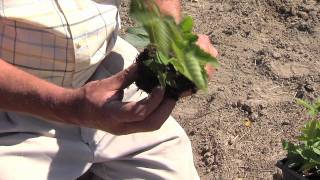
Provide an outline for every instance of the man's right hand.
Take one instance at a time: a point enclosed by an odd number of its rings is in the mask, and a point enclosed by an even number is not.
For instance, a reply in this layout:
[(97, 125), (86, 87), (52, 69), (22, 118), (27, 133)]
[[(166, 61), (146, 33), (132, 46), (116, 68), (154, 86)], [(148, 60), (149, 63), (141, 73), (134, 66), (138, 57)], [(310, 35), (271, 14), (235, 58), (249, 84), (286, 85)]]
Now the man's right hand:
[(137, 65), (133, 64), (128, 68), (108, 78), (98, 81), (93, 81), (78, 89), (70, 89), (64, 88), (43, 80), (19, 69), (11, 65), (0, 59), (0, 110), (27, 113), (36, 116), (41, 117), (45, 120), (58, 122), (99, 129), (118, 135), (140, 132), (152, 131), (160, 128), (161, 126), (169, 116), (176, 103), (175, 100), (164, 98), (164, 91), (158, 88), (154, 89), (148, 97), (140, 101), (134, 102), (122, 102), (122, 90), (134, 82), (137, 76)]
[(102, 80), (90, 82), (81, 88), (77, 90), (82, 97), (77, 103), (70, 118), (71, 118), (73, 122), (81, 126), (89, 127), (99, 129), (118, 135), (140, 132), (153, 131), (159, 129), (171, 113), (176, 103), (175, 100), (164, 97), (164, 90), (159, 88), (154, 88), (152, 92), (148, 97), (136, 102), (122, 102), (122, 90), (134, 82), (137, 76), (137, 65), (133, 64), (128, 68), (108, 78)]

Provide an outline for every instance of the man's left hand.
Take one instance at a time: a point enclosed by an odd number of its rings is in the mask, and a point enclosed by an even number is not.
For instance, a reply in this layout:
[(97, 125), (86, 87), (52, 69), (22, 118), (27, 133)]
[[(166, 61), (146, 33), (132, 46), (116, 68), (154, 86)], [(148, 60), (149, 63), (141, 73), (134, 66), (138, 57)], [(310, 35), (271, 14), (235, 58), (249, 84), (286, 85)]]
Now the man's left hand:
[[(216, 57), (218, 56), (218, 52), (214, 47), (211, 42), (208, 36), (206, 35), (198, 35), (197, 45), (203, 50), (208, 53), (214, 57)], [(205, 68), (207, 72), (209, 78), (211, 77), (214, 71), (214, 67), (211, 66), (213, 65), (207, 64)]]

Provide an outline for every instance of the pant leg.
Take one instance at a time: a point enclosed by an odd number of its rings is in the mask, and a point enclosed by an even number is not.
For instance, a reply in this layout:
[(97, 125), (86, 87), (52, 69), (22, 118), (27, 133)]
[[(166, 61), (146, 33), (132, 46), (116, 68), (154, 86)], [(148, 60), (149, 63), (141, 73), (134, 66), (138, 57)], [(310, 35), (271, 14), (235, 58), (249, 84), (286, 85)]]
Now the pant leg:
[[(96, 133), (96, 137), (95, 142), (89, 143), (92, 149), (95, 153), (94, 164), (90, 170), (100, 178), (105, 179), (150, 179), (154, 180), (161, 179), (199, 179), (194, 165), (191, 144), (185, 132), (171, 116), (159, 130), (153, 132), (132, 134), (123, 136), (115, 136), (108, 133), (101, 132)], [(133, 62), (137, 55), (137, 51), (130, 44), (119, 38), (117, 42), (113, 53), (112, 60), (104, 62), (105, 64), (100, 65), (97, 72), (92, 78), (96, 79), (102, 78), (105, 75), (117, 73), (116, 69), (128, 67)], [(126, 101), (141, 99), (147, 95), (140, 91), (132, 84), (124, 93)]]
[(42, 136), (30, 133), (11, 133), (7, 134), (1, 134), (0, 139), (0, 180), (71, 180), (75, 179), (90, 168), (92, 160), (93, 154), (91, 150), (81, 141), (79, 141)]
[(176, 180), (180, 179), (189, 180), (199, 179), (194, 165), (190, 141), (183, 130), (171, 116), (160, 129), (154, 132), (144, 133), (139, 133), (122, 136), (114, 136), (110, 134), (105, 135), (98, 145), (95, 152), (95, 161), (101, 162), (92, 166), (92, 172), (98, 176), (105, 179), (151, 179), (153, 180), (168, 179)]

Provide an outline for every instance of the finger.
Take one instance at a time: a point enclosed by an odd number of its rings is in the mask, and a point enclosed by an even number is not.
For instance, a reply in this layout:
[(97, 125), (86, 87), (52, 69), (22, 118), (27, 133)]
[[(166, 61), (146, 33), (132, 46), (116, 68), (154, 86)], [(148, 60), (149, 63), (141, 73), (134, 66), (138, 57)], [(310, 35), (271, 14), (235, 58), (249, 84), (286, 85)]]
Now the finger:
[(205, 69), (209, 79), (211, 78), (213, 73), (214, 73), (215, 69), (211, 64), (206, 64), (205, 67)]
[(216, 48), (215, 49), (211, 42), (209, 36), (205, 35), (198, 35), (197, 45), (203, 50), (208, 53), (215, 57), (219, 56), (218, 55), (218, 52)]
[(219, 54), (216, 48), (214, 48), (214, 47), (211, 43), (209, 46), (209, 52), (212, 56), (217, 57), (218, 57)]
[(163, 124), (169, 117), (176, 104), (176, 101), (170, 98), (165, 98), (161, 103), (159, 107), (154, 111), (143, 121), (128, 123), (123, 124), (127, 134), (139, 132), (145, 132), (154, 131), (160, 129)]
[(181, 3), (180, 1), (164, 0), (156, 0), (156, 2), (162, 13), (173, 17), (177, 24), (178, 23), (180, 22), (182, 18), (181, 9)]
[(198, 37), (196, 44), (202, 49), (207, 52), (208, 46), (208, 45), (210, 42), (210, 40), (208, 36), (207, 35), (199, 34)]
[(165, 91), (158, 87), (153, 89), (150, 95), (142, 100), (135, 102), (121, 102), (117, 101), (116, 103), (110, 103), (109, 105), (109, 109), (111, 109), (113, 114), (117, 116), (115, 118), (119, 119), (120, 122), (132, 122), (141, 121), (145, 119), (147, 117), (160, 105), (162, 100), (163, 100)]
[(135, 63), (129, 67), (126, 69), (125, 69), (105, 80), (105, 85), (108, 89), (115, 90), (123, 89), (127, 87), (131, 84), (137, 79), (138, 75), (138, 65)]
[[(123, 97), (124, 92), (122, 91), (124, 90), (121, 90), (117, 91), (109, 91), (106, 99), (110, 102), (111, 101), (121, 101)], [(112, 94), (111, 96), (108, 94)]]

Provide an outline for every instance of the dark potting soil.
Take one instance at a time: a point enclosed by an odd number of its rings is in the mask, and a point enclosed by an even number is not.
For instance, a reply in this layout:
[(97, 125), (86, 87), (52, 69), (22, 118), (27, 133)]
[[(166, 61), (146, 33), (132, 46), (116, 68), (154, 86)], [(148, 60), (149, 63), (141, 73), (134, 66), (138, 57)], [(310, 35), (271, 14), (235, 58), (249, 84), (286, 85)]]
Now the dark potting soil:
[[(153, 61), (156, 56), (156, 49), (154, 46), (150, 45), (144, 49), (144, 51), (139, 54), (137, 58), (139, 78), (135, 82), (138, 88), (143, 90), (148, 93), (151, 93), (152, 89), (160, 85), (160, 83), (157, 77), (157, 76), (148, 66), (144, 64), (144, 61), (152, 59)], [(186, 91), (191, 90), (194, 94), (197, 90), (195, 84), (188, 79), (180, 73), (176, 71), (172, 65), (171, 64), (166, 66), (165, 65), (161, 65), (158, 72), (160, 73), (164, 72), (168, 72), (167, 76), (171, 76), (171, 79), (174, 79), (173, 83), (169, 84), (166, 84), (165, 92), (165, 96), (168, 97), (178, 100), (182, 93)]]
[(284, 159), (277, 162), (276, 166), (280, 168), (282, 171), (283, 180), (319, 180), (320, 178), (320, 176), (319, 175), (315, 173), (311, 173), (308, 175), (304, 175), (300, 172), (298, 172), (298, 169), (300, 168), (294, 168), (296, 169), (289, 168), (286, 162), (287, 162), (287, 159)]

